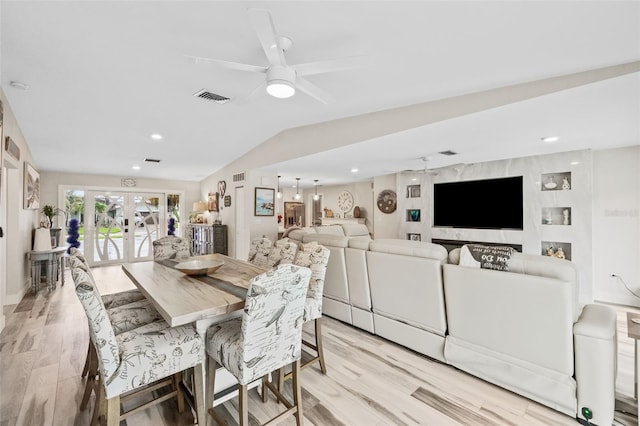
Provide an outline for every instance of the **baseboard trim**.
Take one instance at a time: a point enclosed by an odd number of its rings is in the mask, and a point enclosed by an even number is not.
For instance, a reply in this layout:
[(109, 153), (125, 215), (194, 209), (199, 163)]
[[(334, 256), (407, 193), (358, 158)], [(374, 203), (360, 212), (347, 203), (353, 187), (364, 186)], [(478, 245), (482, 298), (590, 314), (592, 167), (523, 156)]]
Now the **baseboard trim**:
[(6, 297), (5, 302), (4, 300), (5, 305), (16, 305), (20, 303), (25, 295), (26, 294), (27, 294), (31, 287), (29, 282), (28, 281), (19, 292), (15, 294), (7, 294)]

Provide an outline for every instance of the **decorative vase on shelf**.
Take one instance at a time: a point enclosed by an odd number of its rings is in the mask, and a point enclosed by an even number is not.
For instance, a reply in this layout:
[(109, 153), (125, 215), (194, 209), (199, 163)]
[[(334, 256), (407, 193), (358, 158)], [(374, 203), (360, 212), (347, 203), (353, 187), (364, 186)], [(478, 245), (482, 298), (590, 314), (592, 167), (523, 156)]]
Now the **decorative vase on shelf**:
[(353, 217), (356, 218), (360, 218), (360, 210), (359, 206), (355, 206), (353, 210)]

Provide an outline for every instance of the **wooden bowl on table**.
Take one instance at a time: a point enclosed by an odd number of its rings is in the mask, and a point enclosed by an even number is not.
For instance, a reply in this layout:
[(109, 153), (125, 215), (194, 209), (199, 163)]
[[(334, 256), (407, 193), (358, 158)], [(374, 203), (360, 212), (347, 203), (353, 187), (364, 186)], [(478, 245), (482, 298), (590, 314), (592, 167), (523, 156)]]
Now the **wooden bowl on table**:
[(175, 269), (179, 270), (187, 275), (204, 275), (212, 273), (224, 265), (224, 261), (209, 259), (195, 259), (179, 263), (175, 265)]

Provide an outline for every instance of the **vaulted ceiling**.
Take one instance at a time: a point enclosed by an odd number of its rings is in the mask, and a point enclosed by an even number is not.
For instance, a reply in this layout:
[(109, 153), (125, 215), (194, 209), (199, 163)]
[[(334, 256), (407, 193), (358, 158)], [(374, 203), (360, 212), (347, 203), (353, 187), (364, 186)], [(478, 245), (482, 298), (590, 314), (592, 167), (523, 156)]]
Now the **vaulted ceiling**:
[[(419, 157), (430, 156), (429, 167), (589, 148), (597, 149), (640, 144), (640, 72), (640, 2), (612, 2), (510, 2), (357, 1), (353, 2), (196, 2), (180, 1), (102, 2), (40, 2), (4, 1), (0, 3), (1, 82), (40, 170), (192, 180), (199, 181), (277, 135), (301, 127), (395, 109), (399, 115), (411, 105), (452, 108), (449, 115), (367, 135), (365, 139), (347, 141), (324, 152), (319, 142), (304, 157), (270, 166), (279, 174), (336, 183), (424, 166)], [(270, 10), (277, 33), (292, 39), (293, 45), (284, 53), (289, 65), (359, 55), (367, 57), (360, 68), (306, 77), (335, 100), (325, 105), (299, 91), (290, 99), (276, 99), (255, 88), (265, 79), (263, 75), (190, 62), (185, 54), (264, 66), (269, 65), (246, 11), (253, 7)], [(479, 98), (469, 95), (525, 83), (633, 62), (631, 71), (571, 87), (562, 86), (511, 102), (491, 101), (485, 107), (469, 108)], [(192, 96), (202, 88), (232, 99), (221, 105)], [(457, 151), (459, 156), (445, 158), (434, 153), (444, 150)], [(559, 135), (557, 143), (542, 144), (541, 137)], [(28, 91), (10, 85), (12, 80), (28, 85)], [(154, 132), (164, 136), (159, 142), (150, 138)], [(161, 159), (160, 163), (145, 163), (145, 158)]]

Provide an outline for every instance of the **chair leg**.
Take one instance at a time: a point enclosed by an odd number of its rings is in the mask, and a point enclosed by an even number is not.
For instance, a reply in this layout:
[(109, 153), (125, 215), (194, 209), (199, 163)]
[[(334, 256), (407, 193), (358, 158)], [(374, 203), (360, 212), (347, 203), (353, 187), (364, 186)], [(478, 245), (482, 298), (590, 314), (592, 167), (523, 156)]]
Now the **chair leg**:
[(99, 420), (100, 416), (106, 414), (106, 409), (105, 392), (101, 382), (102, 378), (98, 377), (98, 382), (95, 388), (96, 392), (96, 398), (94, 406), (91, 423), (92, 426), (96, 426), (99, 424)]
[(295, 414), (296, 422), (296, 426), (301, 426), (303, 413), (302, 412), (302, 395), (300, 382), (299, 378), (300, 370), (300, 361), (298, 358), (292, 365), (293, 404), (296, 408)]
[(247, 385), (240, 384), (238, 388), (239, 392), (239, 426), (249, 426), (248, 417), (248, 396)]
[(81, 377), (85, 377), (87, 375), (89, 368), (90, 359), (93, 345), (92, 345), (91, 341), (89, 341), (86, 358)]
[(177, 403), (178, 407), (178, 412), (183, 414), (184, 410), (184, 394), (182, 390), (181, 384), (182, 378), (182, 372), (180, 372), (173, 375), (173, 385), (176, 392)]
[[(209, 357), (207, 364), (208, 364), (207, 373), (206, 380), (207, 378), (206, 391), (206, 408), (211, 414), (216, 421), (213, 407), (215, 396), (215, 379), (217, 367), (217, 362), (213, 359)], [(209, 423), (205, 423), (204, 426), (205, 426)], [(210, 418), (207, 416), (207, 420)]]
[[(87, 369), (87, 377), (83, 397), (80, 406), (80, 410), (83, 411), (86, 409), (92, 393), (96, 387), (96, 378), (98, 374), (98, 364), (97, 355), (95, 349), (90, 342), (90, 348), (88, 352), (87, 363), (86, 361)], [(96, 404), (98, 400), (96, 396)]]
[(321, 322), (322, 318), (318, 318), (314, 320), (315, 324), (315, 336), (317, 352), (321, 370), (322, 374), (326, 374), (326, 368), (324, 356), (322, 343)]
[(119, 395), (112, 398), (106, 400), (107, 407), (106, 408), (106, 426), (118, 426), (120, 423), (120, 397)]
[[(207, 423), (207, 416), (205, 396), (204, 385), (205, 387), (204, 367), (203, 363), (195, 365), (193, 374), (194, 390), (194, 397), (196, 414), (199, 425), (205, 426)], [(209, 393), (207, 391), (207, 396)]]
[(262, 377), (262, 388), (261, 386), (262, 399), (263, 403), (266, 403), (268, 398), (267, 392), (268, 390), (266, 383), (267, 381), (267, 375), (266, 375)]

